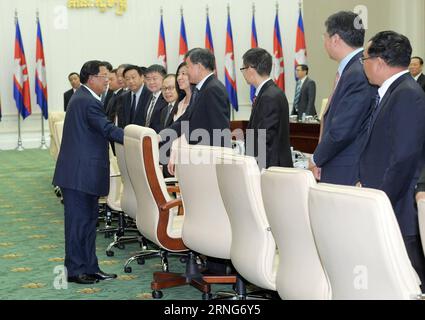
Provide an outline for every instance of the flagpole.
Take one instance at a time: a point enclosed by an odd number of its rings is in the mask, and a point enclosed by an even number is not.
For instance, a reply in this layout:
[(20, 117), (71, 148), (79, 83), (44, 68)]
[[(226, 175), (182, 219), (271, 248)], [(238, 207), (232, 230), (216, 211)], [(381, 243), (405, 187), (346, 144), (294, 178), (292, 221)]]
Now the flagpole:
[[(40, 149), (45, 150), (49, 149), (48, 148), (46, 144), (45, 134), (44, 121), (43, 111), (42, 109), (41, 116), (41, 128), (42, 132), (41, 143)], [(39, 21), (39, 11), (37, 8), (36, 15), (36, 24), (38, 27)]]
[[(15, 150), (20, 151), (24, 151), (23, 144), (22, 146), (21, 129), (21, 120), (20, 118), (21, 114), (21, 109), (20, 111), (21, 106), (19, 106), (18, 111), (18, 144)], [(15, 11), (15, 28), (18, 22), (18, 13), (16, 8)]]

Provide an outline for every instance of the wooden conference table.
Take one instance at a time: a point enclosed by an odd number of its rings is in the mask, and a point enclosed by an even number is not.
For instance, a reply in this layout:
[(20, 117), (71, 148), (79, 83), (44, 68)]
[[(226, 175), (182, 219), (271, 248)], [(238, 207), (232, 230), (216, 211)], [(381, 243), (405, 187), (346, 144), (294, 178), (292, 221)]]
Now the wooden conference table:
[[(310, 123), (294, 122), (290, 122), (290, 142), (292, 147), (296, 150), (306, 153), (312, 154), (314, 152), (319, 140), (320, 130), (320, 123)], [(231, 121), (231, 128), (232, 132), (237, 129), (241, 129), (245, 132), (249, 121)]]

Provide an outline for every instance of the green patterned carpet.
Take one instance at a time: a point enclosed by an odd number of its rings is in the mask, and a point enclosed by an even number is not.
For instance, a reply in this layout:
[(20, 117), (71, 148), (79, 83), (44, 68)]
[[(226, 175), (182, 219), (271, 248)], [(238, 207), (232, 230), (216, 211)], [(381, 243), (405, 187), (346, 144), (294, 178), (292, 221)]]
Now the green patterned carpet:
[[(123, 272), (124, 261), (140, 248), (137, 244), (128, 244), (124, 250), (114, 249), (115, 257), (106, 257), (105, 250), (111, 240), (98, 235), (97, 240), (97, 253), (101, 269), (107, 272), (118, 273), (118, 279), (89, 286), (70, 283), (67, 289), (56, 289), (60, 272), (56, 268), (62, 268), (64, 253), (63, 207), (54, 193), (51, 185), (54, 163), (48, 151), (36, 150), (27, 150), (22, 152), (10, 151), (0, 151), (0, 300), (30, 300), (34, 299), (51, 300), (151, 300), (150, 283), (152, 279), (152, 272), (161, 270), (158, 258), (148, 259), (145, 265), (139, 266), (135, 261), (132, 265), (133, 271), (130, 275)], [(163, 300), (201, 300), (201, 294), (191, 286), (165, 289)], [(184, 266), (175, 258), (170, 258), (169, 264), (171, 272), (183, 272)], [(213, 287), (213, 291), (221, 289)]]

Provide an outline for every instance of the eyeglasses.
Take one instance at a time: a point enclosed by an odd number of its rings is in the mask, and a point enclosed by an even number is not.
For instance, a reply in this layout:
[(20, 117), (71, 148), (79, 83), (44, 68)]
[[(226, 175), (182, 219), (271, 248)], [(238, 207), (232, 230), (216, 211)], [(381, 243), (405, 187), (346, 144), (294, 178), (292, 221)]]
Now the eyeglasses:
[(102, 78), (105, 80), (109, 80), (109, 77), (106, 75), (93, 75), (93, 77)]
[(364, 65), (365, 60), (376, 58), (378, 57), (372, 57), (374, 56), (370, 57), (360, 57), (359, 60), (362, 65)]
[(171, 86), (167, 87), (163, 87), (160, 89), (164, 92), (170, 91), (174, 91), (175, 90), (175, 86)]
[(251, 68), (255, 68), (254, 69), (256, 68), (253, 66), (248, 66), (240, 68), (240, 72), (241, 71)]

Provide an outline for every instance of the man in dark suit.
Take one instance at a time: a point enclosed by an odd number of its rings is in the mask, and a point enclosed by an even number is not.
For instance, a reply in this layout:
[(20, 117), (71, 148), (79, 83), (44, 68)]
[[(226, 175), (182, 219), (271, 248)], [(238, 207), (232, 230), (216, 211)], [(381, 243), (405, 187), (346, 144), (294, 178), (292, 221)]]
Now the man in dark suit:
[(304, 64), (301, 64), (296, 67), (296, 71), (297, 81), (295, 94), (292, 112), (292, 115), (297, 115), (300, 120), (304, 114), (307, 116), (315, 116), (316, 114), (315, 102), (316, 96), (316, 85), (314, 81), (308, 77), (309, 70), (308, 66)]
[(151, 93), (145, 85), (144, 82), (144, 68), (134, 65), (130, 65), (125, 69), (123, 74), (129, 91), (120, 96), (120, 100), (122, 103), (122, 107), (117, 109), (118, 122), (118, 126), (122, 128), (130, 124), (133, 124), (141, 126), (145, 126), (145, 107), (151, 97)]
[(53, 180), (53, 185), (60, 187), (64, 198), (65, 222), (65, 265), (67, 269), (68, 281), (83, 284), (91, 284), (103, 280), (114, 279), (117, 275), (105, 273), (99, 269), (96, 253), (96, 225), (98, 218), (98, 200), (100, 196), (106, 196), (109, 191), (109, 163), (108, 140), (123, 143), (123, 130), (114, 126), (106, 117), (100, 99), (100, 95), (104, 90), (107, 84), (107, 69), (101, 65), (101, 61), (89, 61), (83, 65), (80, 75), (83, 84), (71, 98), (64, 125), (62, 142)]
[(363, 126), (375, 97), (377, 89), (369, 84), (359, 59), (362, 56), (365, 32), (362, 26), (362, 19), (356, 13), (343, 11), (330, 16), (325, 23), (327, 30), (324, 35), (324, 42), (325, 48), (331, 58), (339, 62), (339, 66), (333, 91), (323, 112), (321, 127), (320, 141), (310, 161), (310, 168), (318, 181), (329, 183), (347, 185), (354, 185), (358, 180), (359, 156), (363, 143)]
[(144, 111), (144, 117), (145, 121), (144, 126), (154, 129), (158, 134), (162, 128), (161, 125), (161, 114), (164, 108), (166, 108), (168, 104), (163, 95), (161, 90), (162, 90), (163, 81), (166, 75), (166, 71), (164, 67), (155, 63), (146, 69), (145, 78), (146, 85), (149, 90), (151, 94), (149, 101), (145, 106)]
[[(115, 90), (111, 89), (109, 80), (108, 80), (108, 84), (105, 90), (101, 95), (101, 101), (104, 107), (105, 113), (109, 102), (113, 95), (114, 91)], [(107, 68), (108, 72), (108, 77), (109, 79), (110, 74), (113, 70), (113, 66), (107, 61), (103, 61), (101, 66), (105, 66)]]
[(425, 92), (425, 75), (422, 73), (423, 67), (424, 62), (422, 58), (416, 56), (411, 58), (411, 63), (410, 61), (409, 69), (410, 73), (412, 76), (418, 83), (422, 88)]
[(167, 107), (162, 109), (161, 116), (161, 130), (162, 130), (170, 126), (174, 122), (173, 118), (177, 111), (179, 100), (178, 102), (179, 96), (176, 87), (176, 74), (169, 74), (164, 78), (162, 88), (162, 94), (164, 98), (167, 103)]
[(379, 33), (372, 38), (365, 49), (363, 60), (365, 73), (372, 84), (379, 86), (378, 95), (372, 112), (367, 125), (367, 137), (365, 146), (360, 159), (360, 183), (363, 187), (374, 188), (382, 190), (387, 194), (391, 202), (403, 236), (410, 259), (422, 282), (425, 286), (425, 262), (419, 232), (417, 211), (415, 207), (415, 187), (425, 162), (425, 127), (422, 122), (425, 117), (425, 94), (407, 71), (409, 65), (412, 48), (408, 39), (402, 35), (389, 30)]
[[(215, 62), (215, 58), (209, 49), (196, 48), (189, 51), (185, 57), (188, 69), (189, 82), (196, 84), (193, 92), (190, 103), (185, 112), (181, 117), (168, 128), (159, 133), (163, 142), (171, 143), (176, 138), (184, 134), (189, 144), (197, 144), (222, 146), (231, 147), (230, 120), (230, 105), (228, 96), (225, 86), (214, 76)], [(174, 175), (174, 165), (171, 156), (168, 168), (170, 173)], [(163, 145), (167, 149), (167, 144)]]
[(72, 88), (64, 93), (64, 111), (66, 112), (70, 100), (72, 96), (75, 92), (80, 86), (81, 85), (80, 81), (80, 77), (78, 73), (74, 72), (73, 72), (69, 74), (68, 79), (70, 83)]
[(109, 120), (115, 123), (116, 119), (117, 109), (121, 107), (122, 103), (122, 99), (119, 99), (125, 92), (126, 85), (123, 77), (123, 73), (125, 69), (128, 65), (122, 65), (117, 68), (113, 70), (110, 75), (110, 86), (115, 87), (116, 82), (116, 91), (114, 88), (114, 94), (108, 103), (106, 110), (106, 113)]
[[(252, 156), (256, 157), (260, 168), (267, 168), (272, 166), (289, 167), (293, 166), (290, 147), (289, 134), (289, 109), (287, 99), (283, 91), (278, 88), (270, 77), (272, 69), (272, 56), (265, 50), (261, 48), (255, 48), (247, 51), (243, 57), (243, 66), (241, 69), (243, 75), (248, 84), (254, 86), (256, 90), (251, 116), (247, 127), (246, 154)], [(253, 138), (252, 142), (248, 141)]]

